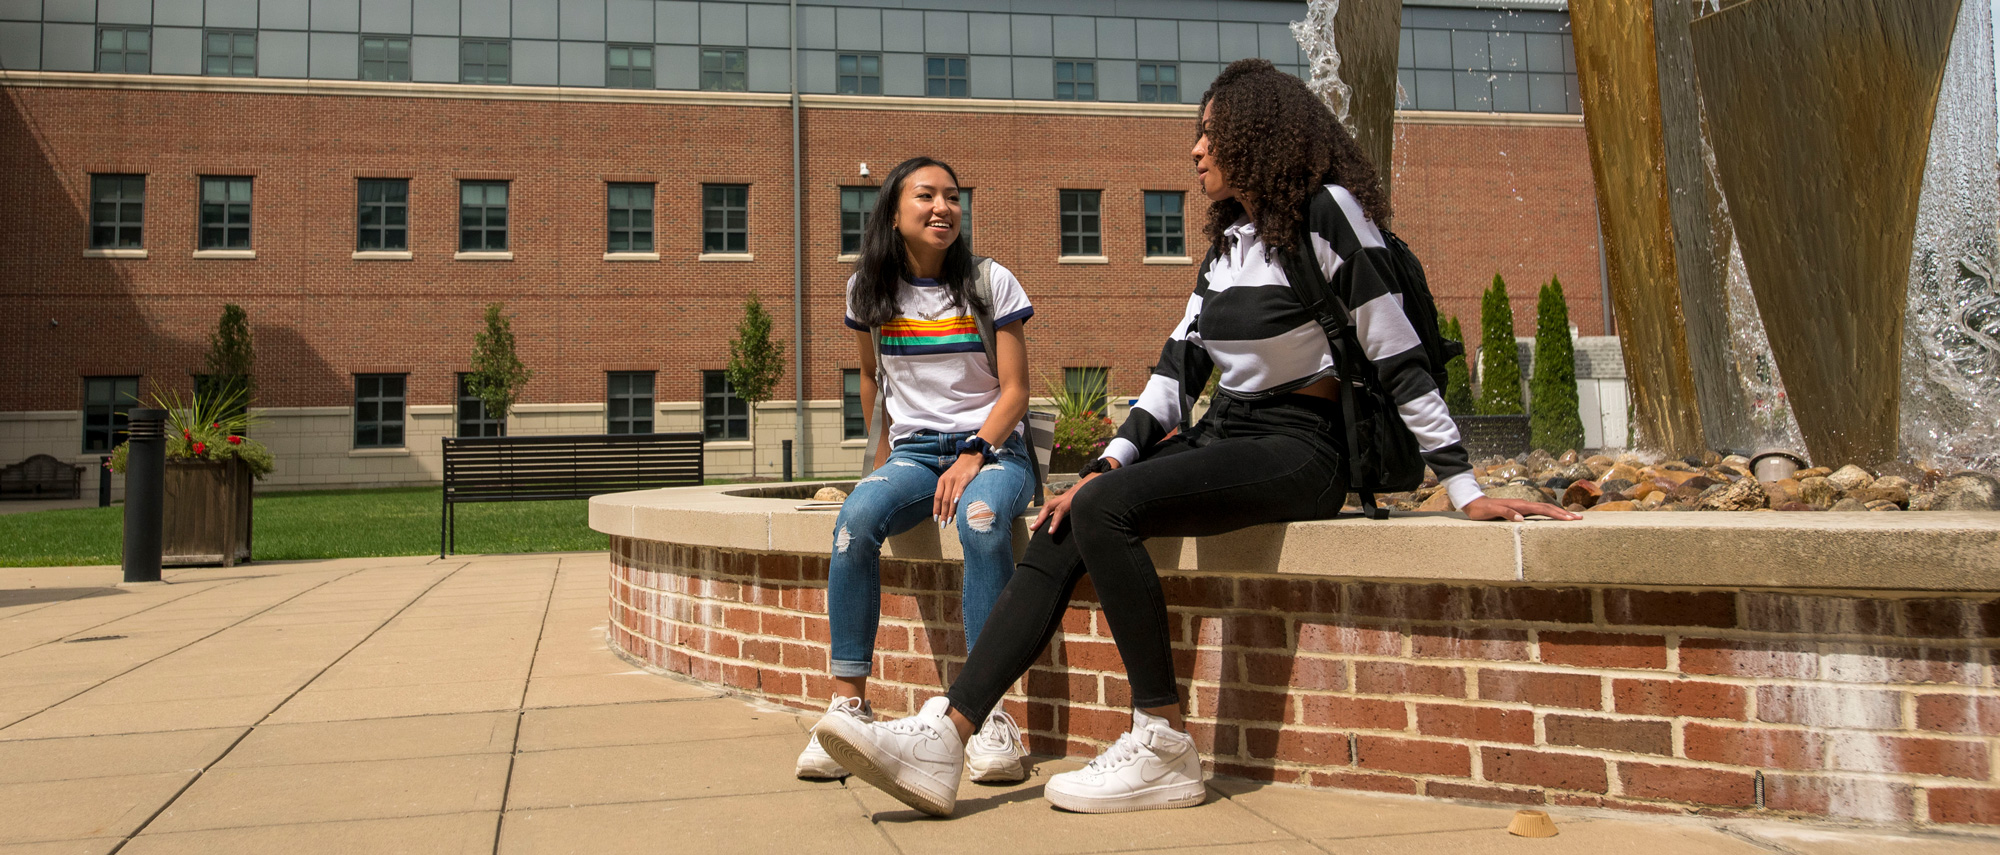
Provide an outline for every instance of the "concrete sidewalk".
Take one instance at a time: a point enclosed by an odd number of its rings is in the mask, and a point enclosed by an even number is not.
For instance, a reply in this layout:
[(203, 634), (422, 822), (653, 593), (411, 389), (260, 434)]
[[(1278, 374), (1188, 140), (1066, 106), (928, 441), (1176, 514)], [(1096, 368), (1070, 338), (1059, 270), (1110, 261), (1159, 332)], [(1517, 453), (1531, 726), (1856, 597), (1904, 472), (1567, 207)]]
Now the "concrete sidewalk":
[(1952, 855), (2000, 852), (1996, 838), (1847, 831), (1818, 827), (1558, 811), (1561, 836), (1539, 841), (1508, 836), (1509, 809), (1216, 781), (1210, 802), (1195, 809), (1104, 817), (1058, 813), (1039, 798), (1042, 778), (1077, 764), (1045, 759), (1030, 782), (1009, 788), (965, 784), (956, 819), (928, 820), (864, 785), (797, 782), (790, 769), (813, 718), (751, 705), (710, 689), (635, 670), (605, 648), (606, 557), (600, 554), (338, 560), (170, 572), (170, 584), (120, 589), (117, 568), (0, 569), (0, 853), (543, 853), (699, 852), (1070, 853), (1126, 851), (1205, 853), (1533, 853), (1700, 853), (1704, 855)]

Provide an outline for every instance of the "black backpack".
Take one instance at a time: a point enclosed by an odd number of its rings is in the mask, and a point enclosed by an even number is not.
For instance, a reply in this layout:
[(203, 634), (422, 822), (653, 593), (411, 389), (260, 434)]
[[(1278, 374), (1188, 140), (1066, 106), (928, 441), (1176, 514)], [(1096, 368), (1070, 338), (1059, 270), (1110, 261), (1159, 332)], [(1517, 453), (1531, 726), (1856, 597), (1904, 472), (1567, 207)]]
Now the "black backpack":
[[(1388, 510), (1376, 504), (1375, 494), (1416, 490), (1422, 484), (1426, 466), (1417, 440), (1402, 420), (1393, 396), (1362, 349), (1351, 321), (1351, 314), (1340, 295), (1333, 294), (1314, 255), (1308, 231), (1309, 219), (1301, 224), (1295, 250), (1281, 259), (1291, 285), (1326, 333), (1336, 363), (1346, 384), (1340, 396), (1346, 424), (1350, 490), (1359, 494), (1363, 514), (1374, 519), (1387, 519)], [(1442, 393), (1446, 385), (1446, 362), (1465, 353), (1462, 343), (1445, 338), (1439, 331), (1437, 311), (1421, 264), (1405, 242), (1385, 228), (1381, 228), (1393, 276), (1401, 291), (1403, 311), (1423, 344), (1433, 385)], [(1328, 193), (1316, 195), (1312, 207), (1336, 203)]]

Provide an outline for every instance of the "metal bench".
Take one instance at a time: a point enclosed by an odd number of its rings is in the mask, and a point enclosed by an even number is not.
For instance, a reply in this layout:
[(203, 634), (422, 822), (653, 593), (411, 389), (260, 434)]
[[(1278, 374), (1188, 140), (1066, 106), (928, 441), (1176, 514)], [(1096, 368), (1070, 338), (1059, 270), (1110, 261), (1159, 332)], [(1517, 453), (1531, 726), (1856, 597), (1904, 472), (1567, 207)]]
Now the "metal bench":
[(676, 486), (701, 485), (704, 481), (703, 434), (690, 432), (624, 435), (588, 435), (443, 438), (444, 465), (440, 538), (440, 558), (455, 550), (455, 506), (460, 503), (581, 499), (608, 493)]
[(66, 463), (48, 454), (35, 454), (19, 463), (0, 468), (0, 498), (40, 499), (63, 498), (79, 498), (81, 479), (85, 466)]

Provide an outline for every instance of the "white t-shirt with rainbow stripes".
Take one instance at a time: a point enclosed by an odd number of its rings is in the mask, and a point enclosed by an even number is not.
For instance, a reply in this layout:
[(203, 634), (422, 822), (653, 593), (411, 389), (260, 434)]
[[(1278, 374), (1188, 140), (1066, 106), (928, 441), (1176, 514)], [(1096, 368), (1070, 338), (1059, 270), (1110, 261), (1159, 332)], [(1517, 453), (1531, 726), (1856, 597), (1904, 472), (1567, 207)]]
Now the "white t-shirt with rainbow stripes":
[[(899, 283), (897, 315), (882, 327), (880, 358), (888, 387), (887, 407), (891, 441), (924, 429), (950, 433), (972, 432), (982, 427), (1001, 390), (987, 357), (971, 307), (953, 307), (947, 289), (932, 279), (917, 279)], [(997, 262), (992, 262), (990, 277), (994, 330), (1031, 317), (1034, 310), (1015, 275)], [(869, 328), (855, 320), (852, 299), (857, 277), (849, 277), (845, 325), (865, 333)]]

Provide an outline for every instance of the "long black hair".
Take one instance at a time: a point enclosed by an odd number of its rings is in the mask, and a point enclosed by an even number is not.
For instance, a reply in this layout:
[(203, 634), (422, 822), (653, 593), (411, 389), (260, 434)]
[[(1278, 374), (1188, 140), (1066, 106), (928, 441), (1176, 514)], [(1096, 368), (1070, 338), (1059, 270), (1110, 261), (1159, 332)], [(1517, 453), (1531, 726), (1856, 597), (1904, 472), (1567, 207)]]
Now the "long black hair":
[[(880, 327), (896, 315), (899, 283), (907, 278), (910, 265), (904, 239), (896, 227), (896, 218), (906, 178), (917, 169), (934, 166), (944, 170), (957, 183), (956, 173), (948, 164), (933, 158), (919, 156), (896, 165), (885, 178), (879, 190), (877, 200), (864, 228), (860, 256), (856, 264), (857, 279), (851, 308), (857, 321), (870, 327)], [(979, 314), (987, 311), (971, 288), (975, 272), (975, 261), (961, 227), (960, 233), (946, 251), (937, 281), (946, 288), (953, 307), (970, 308)]]

